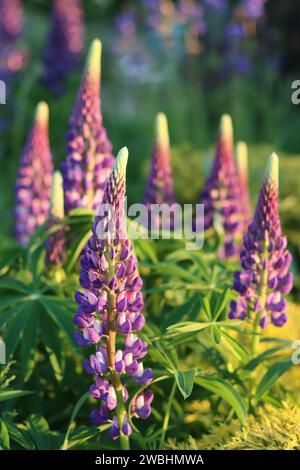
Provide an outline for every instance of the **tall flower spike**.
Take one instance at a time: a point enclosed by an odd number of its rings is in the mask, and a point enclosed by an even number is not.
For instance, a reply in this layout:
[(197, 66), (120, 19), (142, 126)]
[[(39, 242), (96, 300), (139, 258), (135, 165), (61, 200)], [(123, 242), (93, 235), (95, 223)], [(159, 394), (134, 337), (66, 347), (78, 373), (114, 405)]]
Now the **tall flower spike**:
[(62, 165), (62, 170), (64, 182), (65, 202), (65, 210), (68, 214), (72, 209), (80, 207), (91, 208), (96, 208), (102, 200), (105, 185), (113, 164), (114, 158), (112, 154), (112, 147), (103, 124), (100, 101), (100, 78), (101, 56), (101, 43), (97, 38), (91, 45), (76, 102), (69, 124), (67, 156)]
[[(50, 214), (48, 223), (48, 227), (50, 228), (62, 222), (64, 218), (64, 206), (63, 183), (62, 176), (60, 172), (56, 171), (53, 176), (53, 181), (52, 186), (51, 197)], [(65, 240), (64, 235), (64, 229), (60, 229), (49, 236), (46, 243), (46, 261), (48, 265), (52, 265), (59, 266), (63, 263), (65, 257), (64, 244)]]
[(59, 95), (64, 91), (66, 77), (79, 63), (79, 58), (83, 48), (84, 25), (83, 22), (83, 13), (80, 0), (54, 0), (52, 15), (52, 20), (44, 57), (44, 63), (45, 69), (43, 78), (43, 82), (54, 94)]
[(47, 220), (49, 212), (53, 169), (49, 144), (48, 133), (48, 117), (49, 113), (48, 106), (45, 102), (40, 102), (37, 109), (33, 126), (25, 147), (21, 157), (16, 186), (15, 223), (15, 235), (20, 244), (25, 245), (33, 231)]
[[(152, 155), (151, 167), (149, 177), (146, 185), (144, 199), (144, 203), (149, 210), (152, 204), (167, 204), (169, 207), (176, 203), (174, 193), (172, 171), (170, 160), (170, 145), (167, 119), (164, 113), (159, 113), (156, 118), (155, 127), (155, 143)], [(157, 229), (161, 226), (161, 218), (155, 222), (154, 220)], [(171, 228), (173, 227), (173, 223), (171, 220)], [(149, 213), (149, 224), (151, 218)]]
[(137, 259), (133, 253), (132, 246), (126, 235), (124, 210), (125, 196), (125, 176), (128, 154), (127, 148), (122, 148), (118, 154), (104, 193), (103, 202), (99, 207), (92, 229), (93, 234), (88, 243), (88, 247), (81, 258), (80, 282), (84, 292), (76, 292), (75, 297), (78, 307), (74, 321), (81, 331), (76, 333), (75, 338), (79, 345), (83, 347), (94, 345), (96, 352), (83, 362), (87, 373), (95, 377), (95, 381), (90, 390), (91, 396), (99, 402), (98, 407), (91, 414), (91, 419), (94, 424), (99, 425), (109, 422), (111, 426), (109, 431), (112, 439), (121, 438), (122, 448), (128, 448), (128, 437), (132, 431), (129, 421), (129, 415), (145, 419), (150, 415), (153, 396), (151, 391), (144, 391), (135, 396), (128, 407), (128, 389), (122, 383), (122, 377), (127, 375), (138, 384), (147, 385), (152, 381), (153, 375), (151, 369), (144, 369), (142, 359), (147, 353), (147, 344), (139, 338), (137, 332), (143, 328), (145, 320), (141, 312), (144, 306), (143, 297), (141, 291), (142, 281), (137, 272)]
[(211, 172), (206, 182), (205, 187), (202, 193), (202, 201), (204, 205), (205, 216), (204, 217), (204, 226), (206, 230), (213, 226), (216, 214), (219, 214), (225, 235), (224, 244), (219, 255), (223, 258), (228, 258), (238, 254), (239, 250), (239, 244), (244, 223), (244, 217), (242, 205), (240, 197), (240, 184), (235, 165), (234, 158), (232, 121), (229, 115), (223, 115), (221, 119), (220, 129), (217, 144), (215, 157)]
[(166, 203), (172, 205), (175, 201), (173, 186), (172, 171), (170, 161), (170, 147), (167, 118), (164, 113), (159, 113), (156, 118), (155, 132), (156, 130), (155, 144), (152, 155), (151, 169), (148, 181), (146, 187), (144, 201), (146, 205)]
[(237, 169), (240, 181), (241, 193), (241, 200), (243, 205), (243, 209), (245, 224), (246, 229), (250, 219), (250, 213), (251, 215), (249, 198), (248, 179), (248, 148), (246, 143), (242, 141), (237, 143), (236, 149), (236, 153)]
[(240, 294), (237, 302), (233, 301), (231, 305), (230, 318), (246, 319), (253, 312), (255, 316), (255, 322), (265, 329), (270, 319), (275, 326), (283, 326), (287, 320), (285, 295), (291, 291), (293, 284), (293, 275), (289, 271), (292, 260), (292, 256), (287, 249), (287, 239), (282, 234), (281, 225), (278, 210), (278, 157), (274, 152), (269, 158), (254, 217), (244, 237), (243, 248), (240, 255), (242, 267), (241, 271), (235, 273), (234, 289)]

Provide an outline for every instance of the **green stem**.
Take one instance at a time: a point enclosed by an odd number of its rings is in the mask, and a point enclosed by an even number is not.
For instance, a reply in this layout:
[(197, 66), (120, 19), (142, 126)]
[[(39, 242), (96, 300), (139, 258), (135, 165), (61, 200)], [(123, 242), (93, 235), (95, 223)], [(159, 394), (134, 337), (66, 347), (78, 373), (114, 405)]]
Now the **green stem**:
[(168, 428), (170, 417), (170, 415), (172, 404), (176, 390), (177, 386), (176, 380), (174, 380), (167, 406), (166, 411), (163, 422), (161, 439), (160, 440), (160, 449), (164, 448), (166, 433)]

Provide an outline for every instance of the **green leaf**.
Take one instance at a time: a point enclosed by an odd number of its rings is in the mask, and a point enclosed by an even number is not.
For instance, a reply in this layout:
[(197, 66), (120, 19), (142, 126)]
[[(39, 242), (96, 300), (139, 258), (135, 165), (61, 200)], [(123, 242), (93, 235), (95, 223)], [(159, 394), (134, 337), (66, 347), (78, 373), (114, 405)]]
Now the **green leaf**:
[(58, 326), (61, 331), (65, 334), (68, 340), (70, 345), (74, 351), (78, 352), (75, 346), (74, 339), (74, 334), (73, 315), (76, 310), (75, 302), (71, 301), (67, 299), (61, 299), (57, 297), (53, 297), (44, 295), (40, 297), (40, 301), (43, 306), (47, 312)]
[(47, 313), (42, 315), (40, 319), (41, 329), (43, 339), (55, 377), (56, 377), (57, 381), (61, 381), (63, 379), (64, 369), (65, 364), (64, 357), (63, 344), (59, 336), (59, 330), (57, 325)]
[(271, 366), (263, 377), (258, 386), (256, 392), (256, 399), (260, 399), (272, 386), (291, 366), (293, 366), (291, 359), (289, 359), (276, 363)]
[(198, 385), (208, 390), (224, 399), (233, 409), (241, 423), (245, 425), (247, 414), (246, 407), (243, 399), (237, 391), (228, 383), (221, 379), (213, 377), (196, 377), (194, 382)]
[(71, 430), (72, 424), (81, 408), (88, 399), (90, 397), (90, 393), (88, 392), (87, 392), (79, 399), (74, 408), (71, 416), (70, 420), (65, 437), (61, 449), (63, 450), (67, 450), (68, 448), (68, 443), (69, 437)]
[(35, 443), (38, 450), (50, 450), (50, 431), (49, 426), (47, 422), (44, 417), (37, 415), (31, 415), (26, 422), (27, 427), (29, 435)]
[(184, 398), (185, 399), (191, 395), (193, 389), (195, 374), (195, 370), (191, 369), (188, 370), (183, 372), (180, 371), (176, 371), (175, 376), (178, 387)]
[(30, 450), (34, 449), (34, 444), (30, 438), (27, 433), (19, 429), (18, 428), (15, 424), (6, 419), (5, 420), (5, 424), (8, 430), (9, 436), (10, 436), (10, 440), (15, 442), (19, 445), (25, 449)]
[(272, 357), (276, 354), (285, 350), (290, 350), (291, 345), (289, 341), (288, 345), (286, 345), (275, 347), (265, 351), (257, 356), (246, 364), (244, 367), (245, 370), (250, 371), (254, 370), (257, 366), (266, 360), (271, 358)]
[(67, 272), (70, 273), (76, 263), (77, 262), (82, 251), (85, 247), (86, 246), (89, 239), (92, 234), (90, 228), (88, 228), (81, 237), (76, 237), (76, 238), (72, 243), (70, 249), (70, 253), (66, 261), (65, 267)]
[(29, 318), (24, 329), (22, 337), (21, 348), (21, 368), (25, 383), (29, 379), (33, 371), (35, 363), (36, 353), (36, 347), (38, 332), (38, 319), (39, 315), (37, 302), (32, 302), (32, 307)]
[(35, 302), (30, 301), (21, 305), (15, 315), (9, 323), (7, 327), (4, 332), (4, 340), (6, 347), (7, 358), (10, 358), (16, 349), (21, 339), (26, 325), (30, 317)]
[(35, 392), (30, 391), (18, 390), (0, 390), (0, 402), (18, 398), (34, 393)]
[(213, 319), (216, 321), (222, 312), (225, 308), (227, 306), (230, 293), (230, 289), (226, 288), (219, 297), (216, 305), (213, 312)]
[(222, 351), (223, 347), (228, 352), (233, 355), (239, 360), (243, 362), (245, 362), (249, 359), (249, 355), (245, 348), (234, 338), (233, 338), (229, 335), (222, 329), (221, 330), (221, 338), (220, 347)]
[(178, 277), (178, 278), (197, 283), (199, 279), (188, 271), (176, 265), (167, 263), (159, 263), (153, 266), (153, 267), (159, 274), (163, 275), (167, 275), (171, 277)]
[(10, 442), (8, 430), (5, 424), (1, 419), (0, 421), (0, 449), (5, 450), (10, 450)]
[(214, 344), (218, 346), (220, 344), (221, 340), (221, 334), (220, 329), (216, 326), (211, 326), (210, 332), (211, 330), (211, 336), (214, 343)]
[(212, 319), (212, 313), (208, 296), (205, 296), (201, 294), (200, 297), (202, 306), (207, 316), (211, 321)]
[(11, 290), (16, 291), (23, 294), (30, 294), (30, 290), (28, 286), (25, 284), (17, 280), (9, 278), (4, 278), (0, 280), (0, 289), (7, 290)]

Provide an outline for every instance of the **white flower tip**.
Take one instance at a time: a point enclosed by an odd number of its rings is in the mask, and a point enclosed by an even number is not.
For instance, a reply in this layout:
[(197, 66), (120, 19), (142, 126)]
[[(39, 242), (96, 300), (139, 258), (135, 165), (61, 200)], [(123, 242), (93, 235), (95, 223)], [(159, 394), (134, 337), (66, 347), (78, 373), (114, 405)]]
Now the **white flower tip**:
[(59, 171), (55, 171), (53, 177), (52, 183), (51, 198), (51, 215), (56, 219), (62, 220), (64, 217), (64, 198), (63, 183), (63, 179), (61, 174)]
[(46, 126), (48, 125), (49, 115), (49, 108), (47, 103), (43, 101), (42, 101), (38, 103), (36, 110), (35, 120), (39, 123)]
[(156, 121), (156, 140), (158, 145), (164, 148), (168, 148), (169, 146), (169, 140), (168, 123), (166, 115), (161, 112), (157, 114)]
[(128, 159), (128, 149), (125, 145), (125, 147), (121, 148), (118, 153), (114, 164), (113, 171), (114, 175), (121, 179), (122, 178), (126, 176), (126, 170)]
[(248, 170), (248, 148), (247, 144), (243, 141), (239, 141), (236, 146), (236, 157), (237, 163), (238, 173), (243, 175), (247, 174)]
[(229, 114), (225, 114), (221, 117), (220, 128), (220, 132), (222, 137), (226, 140), (230, 139), (231, 141), (233, 138), (233, 127), (232, 120)]
[(98, 39), (94, 39), (90, 46), (89, 51), (87, 57), (86, 68), (86, 72), (90, 74), (94, 77), (96, 77), (100, 76), (101, 63), (102, 45), (101, 41)]
[(272, 184), (277, 187), (278, 187), (279, 173), (279, 159), (277, 154), (273, 152), (268, 159), (265, 172), (265, 180), (268, 184)]

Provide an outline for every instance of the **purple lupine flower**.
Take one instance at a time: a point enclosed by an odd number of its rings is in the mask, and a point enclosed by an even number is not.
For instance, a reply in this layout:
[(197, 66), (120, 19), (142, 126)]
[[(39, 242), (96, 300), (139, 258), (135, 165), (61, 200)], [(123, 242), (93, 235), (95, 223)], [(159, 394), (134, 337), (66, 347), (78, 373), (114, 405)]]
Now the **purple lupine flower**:
[(248, 148), (246, 142), (241, 141), (236, 144), (236, 158), (238, 175), (240, 180), (241, 194), (241, 199), (243, 207), (244, 218), (245, 226), (245, 230), (250, 222), (250, 216), (251, 212), (250, 207), (249, 193), (248, 182)]
[[(48, 228), (51, 229), (57, 224), (61, 224), (64, 218), (64, 208), (63, 185), (62, 177), (60, 172), (56, 171), (53, 176), (52, 189), (51, 194), (50, 213), (48, 223)], [(46, 242), (46, 263), (49, 265), (54, 265), (57, 267), (61, 266), (65, 258), (65, 233), (63, 228), (50, 234)]]
[(83, 23), (83, 13), (80, 0), (54, 0), (51, 25), (45, 51), (44, 60), (45, 70), (42, 79), (43, 83), (56, 95), (62, 94), (64, 90), (66, 77), (79, 63), (80, 55), (83, 49), (84, 24)]
[(15, 222), (15, 235), (20, 244), (25, 245), (33, 232), (47, 220), (49, 212), (53, 168), (49, 144), (48, 131), (48, 117), (49, 113), (48, 106), (44, 101), (38, 105), (33, 126), (25, 147), (22, 154), (17, 178), (16, 189)]
[(0, 0), (0, 39), (1, 47), (6, 44), (13, 43), (17, 39), (21, 32), (23, 23), (23, 14), (21, 2), (20, 0)]
[(224, 115), (221, 120), (220, 130), (217, 145), (215, 158), (211, 172), (206, 182), (205, 187), (202, 193), (202, 201), (204, 205), (204, 226), (205, 230), (213, 227), (215, 218), (218, 214), (224, 233), (224, 244), (219, 255), (223, 258), (227, 258), (239, 254), (239, 238), (242, 232), (244, 224), (244, 218), (243, 209), (240, 197), (240, 182), (237, 173), (234, 160), (233, 137), (232, 121), (229, 115)]
[(110, 173), (113, 164), (112, 145), (108, 139), (106, 130), (103, 126), (103, 121), (101, 112), (100, 93), (101, 42), (97, 39), (92, 42), (76, 102), (70, 120), (68, 137), (67, 156), (62, 165), (62, 169), (64, 184), (65, 210), (67, 214), (73, 209), (78, 207), (95, 208), (101, 203), (107, 179)]
[(150, 415), (153, 395), (145, 392), (134, 400), (131, 409), (125, 410), (128, 399), (128, 391), (121, 381), (123, 376), (127, 375), (139, 385), (149, 385), (153, 377), (152, 369), (144, 369), (142, 360), (147, 353), (148, 345), (137, 336), (146, 321), (141, 311), (144, 305), (141, 291), (142, 281), (137, 272), (137, 259), (133, 253), (132, 246), (126, 235), (124, 201), (125, 203), (125, 176), (128, 154), (127, 148), (123, 148), (118, 155), (106, 186), (102, 203), (99, 208), (92, 230), (93, 234), (89, 240), (87, 249), (81, 258), (81, 266), (80, 283), (85, 291), (74, 294), (79, 308), (73, 320), (81, 331), (76, 333), (76, 341), (83, 347), (94, 345), (96, 350), (83, 364), (87, 373), (95, 376), (95, 381), (90, 390), (91, 396), (99, 401), (98, 409), (91, 412), (91, 421), (98, 426), (111, 421), (110, 434), (113, 439), (130, 435), (132, 431), (129, 420), (130, 414), (144, 419)]
[(232, 301), (229, 315), (230, 319), (244, 319), (254, 313), (261, 327), (265, 328), (269, 322), (276, 326), (283, 326), (287, 320), (285, 295), (289, 293), (293, 286), (293, 276), (289, 269), (293, 258), (287, 249), (287, 239), (283, 235), (278, 210), (278, 156), (273, 153), (269, 158), (254, 217), (244, 237), (243, 248), (240, 255), (242, 267), (241, 271), (235, 273), (234, 288), (239, 294), (238, 301)]
[[(170, 160), (170, 148), (168, 128), (167, 118), (163, 113), (159, 113), (156, 118), (156, 130), (155, 143), (153, 151), (150, 171), (145, 190), (144, 201), (145, 206), (150, 210), (152, 204), (167, 204), (169, 207), (176, 203), (173, 186), (172, 170)], [(157, 221), (157, 228), (161, 227), (160, 221)]]

